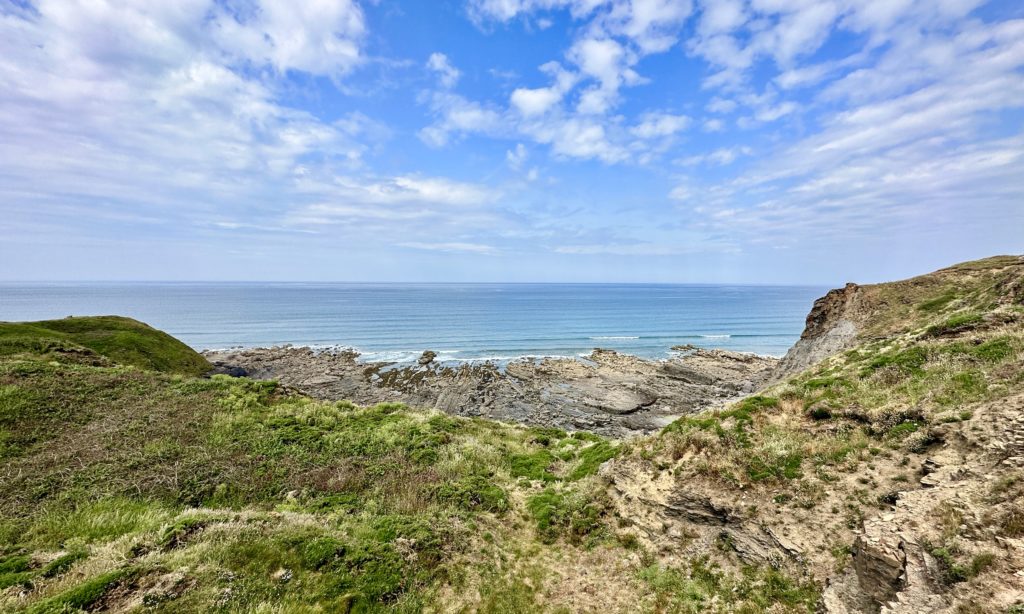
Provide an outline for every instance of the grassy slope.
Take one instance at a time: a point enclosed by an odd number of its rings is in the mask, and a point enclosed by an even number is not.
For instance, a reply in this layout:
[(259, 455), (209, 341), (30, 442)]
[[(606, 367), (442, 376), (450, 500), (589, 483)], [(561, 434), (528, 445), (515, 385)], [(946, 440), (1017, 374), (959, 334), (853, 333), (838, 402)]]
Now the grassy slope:
[(796, 479), (823, 467), (846, 466), (851, 458), (862, 457), (872, 449), (926, 449), (928, 425), (969, 419), (963, 408), (973, 403), (1000, 398), (1022, 388), (1024, 376), (1024, 262), (1002, 257), (953, 266), (930, 276), (867, 287), (868, 306), (860, 344), (722, 412), (683, 418), (666, 428), (662, 437), (653, 439), (650, 445), (667, 447), (674, 458), (711, 447), (702, 461), (689, 460), (680, 471), (711, 476), (741, 487), (762, 481)]
[[(629, 611), (814, 611), (820, 587), (773, 570), (737, 566), (726, 548), (683, 561), (644, 550), (594, 474), (602, 461), (615, 456), (727, 492), (770, 497), (780, 509), (813, 513), (841, 477), (928, 451), (931, 425), (971, 418), (962, 408), (978, 400), (998, 398), (1021, 386), (1024, 367), (1023, 308), (1013, 299), (1021, 278), (996, 262), (969, 264), (940, 280), (924, 278), (897, 285), (867, 287), (877, 311), (862, 346), (724, 411), (682, 419), (659, 436), (619, 446), (591, 435), (516, 427), (385, 405), (369, 408), (308, 400), (268, 383), (163, 373), (85, 361), (49, 346), (53, 331), (47, 327), (0, 358), (0, 545), (0, 610), (43, 612), (66, 608), (138, 607), (161, 611), (326, 611), (423, 610), (512, 612), (587, 608)], [(844, 508), (832, 507), (831, 514), (851, 526), (893, 486), (865, 478)]]
[(56, 354), (77, 355), (82, 362), (91, 359), (101, 364), (104, 358), (113, 363), (136, 366), (143, 369), (192, 375), (200, 375), (210, 370), (211, 366), (202, 356), (172, 336), (133, 319), (115, 316), (92, 316), (88, 317), (70, 317), (66, 319), (23, 323), (0, 322), (0, 356), (13, 356), (21, 354), (37, 357)]
[[(17, 326), (19, 349), (0, 358), (0, 610), (34, 612), (113, 608), (179, 612), (206, 611), (459, 611), (528, 612), (582, 607), (655, 610), (661, 595), (679, 583), (676, 576), (652, 573), (633, 542), (620, 539), (596, 470), (621, 447), (591, 434), (518, 427), (386, 405), (366, 408), (311, 400), (268, 383), (220, 376), (207, 379), (82, 360), (78, 354), (53, 350), (49, 324)], [(736, 577), (702, 562), (703, 582), (686, 589), (694, 603), (772, 603), (806, 612), (815, 594), (766, 569)], [(767, 576), (777, 593), (758, 588)]]
[[(818, 541), (824, 557), (834, 556), (837, 570), (848, 564), (852, 529), (859, 529), (864, 518), (889, 508), (894, 492), (915, 488), (922, 462), (945, 445), (943, 425), (972, 427), (970, 407), (1008, 397), (1024, 390), (1024, 261), (1016, 257), (1001, 257), (963, 264), (907, 281), (864, 287), (863, 331), (856, 347), (724, 410), (681, 418), (655, 437), (637, 442), (621, 462), (635, 464), (638, 473), (654, 478), (666, 472), (698, 491), (724, 493), (727, 498), (742, 500), (764, 518), (812, 518), (817, 532), (835, 541)], [(991, 566), (990, 553), (971, 557), (967, 550), (940, 546), (932, 552), (948, 566), (964, 571), (956, 581), (966, 581)], [(1017, 529), (996, 524), (977, 529), (1006, 537), (1018, 537)]]

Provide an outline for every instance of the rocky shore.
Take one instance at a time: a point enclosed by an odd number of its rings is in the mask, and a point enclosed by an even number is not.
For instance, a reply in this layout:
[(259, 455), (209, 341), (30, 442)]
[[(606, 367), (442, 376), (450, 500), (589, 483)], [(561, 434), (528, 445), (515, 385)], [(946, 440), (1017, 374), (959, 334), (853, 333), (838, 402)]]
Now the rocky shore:
[(222, 373), (275, 380), (311, 396), (329, 401), (346, 399), (363, 405), (393, 400), (420, 407), (432, 407), (460, 416), (478, 416), (510, 422), (596, 432), (616, 438), (655, 431), (682, 415), (718, 406), (757, 390), (766, 383), (777, 364), (777, 359), (721, 350), (710, 350), (680, 345), (675, 356), (665, 360), (649, 360), (599, 348), (583, 359), (519, 359), (502, 367), (490, 362), (456, 365), (436, 362), (434, 352), (426, 351), (414, 367), (382, 362), (359, 362), (359, 354), (351, 350), (319, 351), (304, 347), (259, 348), (205, 353), (206, 358)]

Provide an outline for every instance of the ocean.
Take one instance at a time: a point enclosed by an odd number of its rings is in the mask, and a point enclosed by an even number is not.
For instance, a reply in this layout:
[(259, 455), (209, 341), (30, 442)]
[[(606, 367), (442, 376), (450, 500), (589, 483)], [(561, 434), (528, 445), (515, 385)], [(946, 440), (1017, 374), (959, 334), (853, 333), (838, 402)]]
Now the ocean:
[(449, 362), (491, 360), (502, 362), (525, 356), (582, 356), (598, 346), (653, 359), (670, 357), (670, 347), (684, 343), (781, 357), (798, 338), (812, 303), (828, 289), (819, 287), (631, 284), (462, 284), (350, 283), (0, 283), (0, 320), (17, 321), (60, 318), (70, 315), (126, 315), (168, 332), (198, 350), (290, 344), (321, 348), (350, 347), (361, 351), (363, 360), (409, 362), (428, 349), (438, 352), (438, 359)]

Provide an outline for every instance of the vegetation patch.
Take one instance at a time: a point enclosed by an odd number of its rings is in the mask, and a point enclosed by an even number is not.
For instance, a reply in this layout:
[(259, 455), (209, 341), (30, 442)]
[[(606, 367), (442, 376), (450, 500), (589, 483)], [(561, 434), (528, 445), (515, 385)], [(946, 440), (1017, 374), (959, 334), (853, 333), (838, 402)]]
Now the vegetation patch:
[(921, 374), (923, 367), (928, 359), (928, 353), (926, 348), (922, 346), (913, 346), (906, 349), (881, 354), (871, 359), (862, 372), (863, 377), (881, 369), (892, 368), (908, 374)]
[(1004, 336), (989, 340), (973, 347), (969, 352), (979, 359), (989, 363), (997, 363), (1012, 357), (1018, 351), (1011, 337)]
[(62, 593), (39, 602), (28, 608), (27, 614), (57, 614), (88, 609), (102, 599), (107, 592), (119, 584), (128, 582), (139, 575), (140, 569), (127, 567), (105, 573), (90, 579)]
[(961, 313), (953, 316), (941, 323), (928, 327), (925, 333), (929, 336), (941, 336), (957, 334), (971, 330), (975, 328), (983, 322), (983, 316), (978, 313)]
[(603, 533), (604, 527), (602, 519), (605, 513), (605, 506), (600, 498), (594, 492), (588, 496), (576, 491), (564, 491), (549, 487), (542, 492), (529, 498), (527, 502), (527, 509), (534, 521), (537, 533), (541, 540), (546, 543), (552, 543), (562, 537), (573, 543), (579, 543), (588, 538), (599, 537)]
[(556, 458), (546, 448), (527, 454), (517, 454), (509, 457), (511, 476), (548, 482), (558, 480), (549, 470)]
[(811, 583), (793, 580), (780, 571), (765, 567), (745, 567), (738, 576), (730, 575), (703, 557), (690, 562), (688, 568), (664, 567), (653, 564), (640, 571), (640, 578), (652, 591), (655, 601), (655, 610), (661, 612), (685, 612), (724, 611), (747, 612), (815, 612), (820, 600), (820, 588)]
[(918, 310), (928, 313), (932, 313), (940, 311), (952, 302), (957, 299), (958, 295), (955, 290), (949, 290), (940, 295), (928, 300), (922, 302), (917, 305)]
[(995, 561), (995, 555), (988, 552), (978, 554), (973, 557), (964, 565), (959, 562), (961, 552), (954, 546), (934, 546), (929, 548), (929, 552), (938, 563), (942, 581), (948, 585), (955, 584), (969, 580), (979, 575), (992, 566)]
[[(100, 363), (54, 360), (51, 355), (21, 353), (0, 359), (0, 429), (7, 454), (0, 501), (0, 536), (6, 545), (0, 583), (35, 587), (27, 602), (0, 594), (0, 610), (19, 608), (42, 612), (100, 609), (153, 583), (150, 578), (189, 569), (180, 589), (145, 597), (149, 606), (177, 611), (232, 610), (420, 611), (430, 605), (439, 587), (479, 571), (462, 563), (463, 547), (481, 526), (489, 526), (487, 544), (507, 541), (519, 522), (506, 520), (515, 508), (539, 528), (536, 541), (521, 546), (591, 544), (605, 536), (606, 505), (587, 479), (620, 448), (591, 433), (570, 435), (556, 429), (530, 429), (383, 404), (370, 407), (316, 401), (281, 390), (275, 383), (220, 376), (204, 379)], [(146, 568), (117, 570), (96, 563), (90, 554), (113, 548), (130, 557), (146, 555)], [(532, 502), (537, 482), (560, 485)], [(513, 580), (504, 570), (491, 586), (497, 589)], [(506, 599), (495, 589), (495, 604)], [(83, 570), (71, 581), (69, 570)]]
[(84, 549), (80, 549), (65, 553), (59, 556), (47, 564), (41, 571), (41, 575), (45, 578), (50, 578), (58, 576), (64, 573), (76, 563), (88, 557), (88, 553)]
[(472, 475), (453, 483), (442, 484), (438, 489), (437, 495), (440, 500), (450, 503), (464, 510), (471, 511), (480, 510), (502, 514), (510, 509), (510, 503), (507, 492), (495, 483), (493, 477), (489, 478), (481, 475)]
[(600, 441), (582, 449), (578, 454), (579, 463), (569, 474), (567, 479), (571, 481), (576, 481), (588, 476), (596, 474), (601, 464), (617, 456), (620, 451), (620, 447), (609, 443), (606, 441)]
[(97, 316), (93, 317), (73, 317), (57, 320), (23, 323), (0, 323), (0, 356), (21, 354), (50, 355), (73, 354), (77, 352), (93, 353), (117, 363), (149, 370), (190, 375), (200, 375), (209, 371), (212, 367), (202, 356), (183, 343), (169, 335), (132, 319), (114, 316)]

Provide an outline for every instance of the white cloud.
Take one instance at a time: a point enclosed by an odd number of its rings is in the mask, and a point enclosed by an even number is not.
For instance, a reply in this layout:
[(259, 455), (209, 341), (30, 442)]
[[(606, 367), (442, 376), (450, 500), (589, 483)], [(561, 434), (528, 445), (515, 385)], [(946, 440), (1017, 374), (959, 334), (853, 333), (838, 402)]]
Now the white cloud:
[(714, 118), (706, 120), (703, 124), (703, 128), (705, 132), (713, 133), (722, 131), (726, 127), (723, 121), (719, 119)]
[(774, 105), (761, 107), (757, 109), (754, 116), (757, 121), (762, 122), (770, 122), (775, 121), (792, 113), (798, 109), (798, 105), (791, 101), (787, 101)]
[(495, 135), (502, 133), (504, 125), (500, 112), (450, 92), (431, 92), (426, 97), (432, 111), (439, 119), (419, 132), (420, 138), (429, 145), (441, 148), (449, 142), (453, 134), (476, 133)]
[(693, 166), (703, 164), (725, 166), (730, 164), (740, 157), (753, 155), (753, 149), (747, 146), (735, 146), (737, 147), (719, 148), (708, 153), (679, 159), (674, 162), (683, 166)]
[(554, 88), (538, 88), (534, 89), (518, 88), (512, 92), (510, 103), (524, 116), (531, 117), (544, 114), (561, 101), (563, 93)]
[(736, 109), (738, 105), (734, 100), (726, 99), (718, 97), (713, 97), (708, 103), (705, 108), (710, 112), (724, 114), (730, 113)]
[(748, 18), (744, 7), (744, 3), (739, 0), (703, 0), (701, 7), (701, 16), (699, 22), (699, 30), (703, 36), (710, 36), (732, 32), (744, 24)]
[(398, 246), (429, 251), (436, 251), (454, 253), (471, 253), (484, 255), (496, 253), (496, 247), (484, 244), (465, 242), (404, 242), (398, 244)]
[(530, 89), (526, 88), (518, 88), (514, 90), (510, 98), (511, 105), (521, 114), (527, 117), (532, 117), (546, 113), (557, 106), (562, 100), (566, 93), (572, 89), (579, 79), (578, 75), (565, 69), (557, 62), (549, 62), (539, 67), (541, 72), (547, 75), (552, 81), (552, 85), (548, 87)]
[(584, 115), (605, 115), (618, 104), (620, 88), (647, 82), (633, 68), (645, 54), (665, 52), (677, 42), (679, 27), (692, 10), (691, 3), (681, 0), (471, 0), (468, 5), (471, 16), (479, 22), (491, 20), (505, 21), (538, 11), (568, 9), (575, 18), (591, 18), (590, 26), (575, 40), (566, 53), (566, 58), (578, 69), (578, 74), (569, 73), (553, 62), (547, 64), (553, 81), (552, 86), (539, 88), (518, 88), (512, 93), (511, 104), (524, 116), (534, 116), (546, 113), (561, 103), (568, 92), (580, 82), (591, 82), (577, 96), (575, 112)]
[[(744, 174), (726, 184), (699, 186), (684, 182), (673, 195), (698, 204), (693, 210), (701, 219), (693, 228), (751, 240), (759, 236), (773, 236), (780, 244), (790, 241), (867, 241), (922, 232), (926, 228), (938, 233), (953, 229), (964, 236), (982, 236), (995, 230), (994, 220), (1001, 219), (1000, 227), (1024, 224), (1024, 141), (1019, 128), (1000, 116), (1006, 110), (1024, 108), (1024, 20), (988, 24), (964, 20), (952, 29), (905, 25), (918, 33), (879, 52), (877, 59), (836, 80), (820, 97), (840, 110), (821, 116), (820, 129), (781, 147), (746, 168)], [(744, 103), (770, 114), (786, 110), (771, 92), (759, 98), (744, 98)], [(897, 17), (877, 15), (871, 23), (892, 23)], [(925, 21), (943, 18), (928, 13)], [(711, 162), (709, 155), (698, 162)]]
[[(223, 48), (241, 59), (261, 64), (269, 64), (281, 72), (293, 70), (326, 75), (340, 75), (347, 72), (360, 61), (359, 42), (365, 33), (364, 17), (359, 6), (351, 0), (313, 0), (292, 5), (268, 0), (258, 0), (246, 10), (230, 13), (219, 5), (214, 5), (205, 10), (216, 16), (210, 27), (214, 32), (214, 38)], [(192, 0), (181, 4), (201, 7), (207, 3)], [(139, 1), (138, 6), (145, 6), (152, 11), (155, 3)], [(165, 10), (165, 14), (173, 12), (174, 8)]]
[[(634, 68), (645, 54), (665, 52), (677, 42), (678, 30), (692, 10), (691, 3), (677, 0), (471, 0), (468, 4), (470, 15), (480, 24), (491, 20), (506, 21), (540, 11), (567, 10), (577, 19), (591, 19), (590, 24), (569, 47), (565, 54), (569, 69), (554, 60), (539, 67), (550, 80), (548, 86), (515, 88), (509, 96), (509, 113), (463, 99), (434, 105), (436, 120), (420, 132), (424, 140), (438, 146), (446, 144), (454, 132), (472, 132), (501, 136), (527, 137), (537, 143), (548, 145), (556, 156), (597, 159), (610, 163), (634, 159), (642, 163), (650, 161), (665, 145), (649, 146), (642, 141), (670, 136), (684, 129), (689, 121), (686, 117), (654, 114), (641, 118), (639, 124), (627, 130), (620, 126), (620, 119), (607, 117), (619, 103), (621, 89), (647, 82)], [(453, 121), (441, 107), (458, 106), (475, 111), (475, 127)]]
[(506, 152), (506, 159), (509, 167), (515, 170), (520, 170), (528, 157), (528, 150), (522, 143), (518, 143), (515, 148)]
[(692, 13), (692, 3), (688, 0), (632, 0), (615, 3), (604, 25), (612, 34), (625, 36), (638, 46), (643, 53), (659, 53), (667, 51), (678, 42), (678, 30), (682, 23)]
[(826, 77), (835, 67), (825, 64), (817, 64), (809, 66), (789, 69), (781, 73), (774, 81), (781, 88), (785, 90), (814, 85), (818, 83)]
[[(493, 21), (506, 22), (518, 17), (551, 10), (568, 10), (575, 19), (593, 18), (596, 28), (612, 36), (626, 38), (643, 53), (658, 53), (666, 51), (677, 42), (679, 28), (692, 11), (692, 3), (688, 0), (469, 0), (467, 4), (471, 16), (478, 24)], [(550, 21), (545, 18), (538, 18), (535, 23), (543, 30)]]
[(640, 123), (631, 128), (631, 133), (639, 138), (648, 139), (671, 136), (687, 128), (691, 122), (690, 118), (684, 115), (677, 115), (665, 113), (647, 113), (642, 116)]
[[(271, 9), (248, 16), (241, 22), (223, 14), (218, 6), (196, 0), (174, 4), (136, 3), (115, 8), (102, 3), (39, 2), (36, 15), (0, 14), (0, 103), (4, 111), (0, 116), (0, 148), (6, 167), (5, 189), (16, 190), (23, 184), (42, 199), (37, 176), (47, 175), (49, 189), (65, 198), (105, 198), (111, 207), (131, 202), (135, 207), (175, 201), (174, 194), (206, 189), (223, 197), (248, 192), (249, 176), (263, 176), (270, 180), (286, 177), (312, 151), (345, 164), (357, 164), (365, 149), (345, 125), (324, 123), (309, 114), (277, 103), (274, 79), (259, 79), (231, 68), (242, 52), (226, 39), (222, 27), (229, 19), (236, 34), (248, 29), (262, 38), (280, 36), (282, 25), (307, 16), (302, 10), (287, 19)], [(244, 49), (246, 60), (276, 71), (307, 70), (335, 77), (351, 68), (359, 55), (339, 52), (312, 59), (309, 50), (347, 44), (326, 40), (319, 25), (310, 33), (295, 32), (290, 47), (262, 55)], [(359, 34), (362, 15), (353, 4), (340, 3), (351, 10), (326, 12), (324, 22), (336, 23), (342, 33)], [(181, 199), (197, 208), (210, 201), (192, 196)]]
[[(0, 160), (0, 196), (7, 218), (22, 228), (33, 227), (101, 244), (129, 223), (166, 229), (167, 241), (180, 234), (228, 231), (250, 235), (294, 233), (323, 237), (323, 230), (361, 242), (376, 232), (401, 232), (412, 238), (430, 222), (436, 240), (444, 241), (444, 233), (495, 226), (497, 217), (485, 210), (502, 197), (494, 188), (447, 178), (408, 173), (379, 174), (368, 171), (365, 155), (391, 136), (389, 128), (358, 112), (325, 120), (284, 103), (288, 74), (299, 71), (339, 80), (362, 63), (365, 27), (360, 9), (354, 2), (307, 3), (300, 7), (255, 3), (229, 14), (221, 2), (185, 0), (173, 3), (95, 3), (39, 2), (33, 11), (0, 11)], [(450, 105), (447, 119), (452, 127), (480, 127), (483, 123), (472, 106)]]
[(589, 14), (596, 8), (605, 4), (605, 0), (469, 0), (467, 4), (470, 16), (479, 22), (492, 20), (507, 21), (522, 15), (544, 10), (561, 9), (569, 9), (575, 17), (583, 17)]
[(557, 246), (554, 251), (561, 254), (584, 255), (643, 256), (672, 256), (693, 252), (692, 248), (688, 249), (684, 246), (672, 245), (663, 245), (644, 243), (631, 243), (620, 244), (607, 243)]
[(525, 134), (533, 138), (536, 142), (548, 145), (556, 156), (575, 158), (593, 158), (609, 163), (621, 162), (629, 158), (629, 153), (625, 148), (610, 141), (605, 126), (600, 122), (585, 118), (570, 117), (556, 119), (551, 121), (528, 123), (522, 125), (520, 129)]
[(325, 227), (368, 230), (378, 224), (390, 224), (391, 233), (404, 229), (405, 234), (418, 234), (438, 225), (456, 227), (494, 225), (494, 217), (486, 212), (486, 207), (498, 201), (502, 195), (495, 189), (477, 184), (454, 181), (446, 178), (417, 175), (404, 175), (392, 177), (340, 176), (330, 177), (304, 177), (297, 183), (297, 190), (314, 201), (289, 212), (281, 221), (286, 228), (302, 229)]
[(584, 38), (577, 41), (568, 52), (569, 58), (577, 65), (583, 73), (600, 81), (601, 85), (606, 88), (616, 88), (620, 85), (637, 79), (637, 75), (628, 66), (633, 60), (623, 46), (611, 39), (605, 38)]
[(446, 88), (451, 88), (455, 86), (461, 76), (461, 72), (451, 64), (447, 56), (443, 53), (435, 52), (430, 55), (426, 64), (427, 68), (437, 73), (441, 85)]

